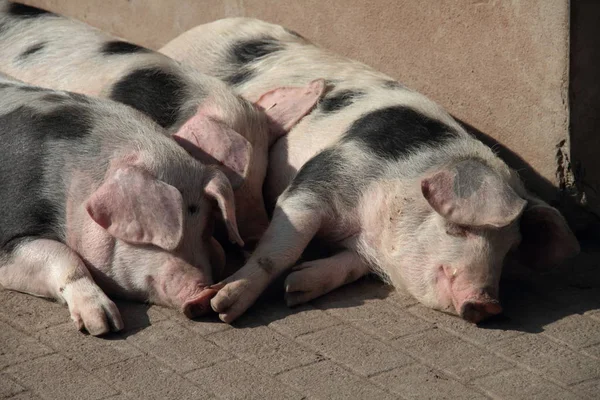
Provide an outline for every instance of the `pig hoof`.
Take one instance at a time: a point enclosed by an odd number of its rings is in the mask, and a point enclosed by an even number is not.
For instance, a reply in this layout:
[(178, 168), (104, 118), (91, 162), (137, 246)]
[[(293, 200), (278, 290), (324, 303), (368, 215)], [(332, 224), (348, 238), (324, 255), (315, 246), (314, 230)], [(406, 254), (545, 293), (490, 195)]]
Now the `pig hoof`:
[(219, 290), (212, 288), (207, 288), (202, 291), (199, 296), (191, 300), (186, 301), (183, 306), (183, 312), (188, 318), (192, 319), (206, 314), (211, 311), (211, 300)]
[(210, 303), (213, 310), (218, 313), (221, 320), (226, 323), (230, 323), (245, 312), (254, 302), (262, 290), (252, 289), (250, 283), (245, 280), (238, 280), (227, 284), (213, 297)]
[(318, 269), (305, 264), (301, 264), (291, 273), (287, 277), (284, 284), (285, 290), (285, 299), (287, 306), (292, 307), (312, 300), (326, 293), (331, 290), (325, 277), (321, 276)]
[(105, 334), (111, 331), (119, 331), (123, 329), (124, 325), (118, 309), (114, 303), (93, 283), (86, 282), (82, 279), (71, 284), (67, 285), (63, 291), (63, 295), (69, 307), (71, 318), (79, 330), (86, 330), (90, 335), (97, 336)]

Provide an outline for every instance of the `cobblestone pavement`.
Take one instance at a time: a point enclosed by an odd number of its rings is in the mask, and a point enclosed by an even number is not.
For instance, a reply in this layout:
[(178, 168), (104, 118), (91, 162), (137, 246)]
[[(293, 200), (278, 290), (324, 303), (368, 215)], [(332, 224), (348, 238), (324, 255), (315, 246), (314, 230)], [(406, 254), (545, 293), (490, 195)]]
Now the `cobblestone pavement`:
[(119, 303), (126, 325), (126, 332), (101, 339), (88, 336), (76, 331), (65, 308), (52, 302), (9, 291), (0, 291), (0, 398), (21, 399), (206, 399), (210, 398), (297, 399), (392, 399), (472, 399), (495, 398), (518, 399), (555, 399), (600, 398), (600, 251), (587, 251), (562, 269), (541, 275), (522, 271), (506, 277), (502, 284), (503, 316), (478, 327), (451, 316), (422, 307), (404, 292), (394, 291), (374, 279), (364, 279), (302, 307), (289, 309), (282, 303), (280, 292), (262, 300), (232, 328), (214, 319), (191, 321), (171, 310), (126, 302)]

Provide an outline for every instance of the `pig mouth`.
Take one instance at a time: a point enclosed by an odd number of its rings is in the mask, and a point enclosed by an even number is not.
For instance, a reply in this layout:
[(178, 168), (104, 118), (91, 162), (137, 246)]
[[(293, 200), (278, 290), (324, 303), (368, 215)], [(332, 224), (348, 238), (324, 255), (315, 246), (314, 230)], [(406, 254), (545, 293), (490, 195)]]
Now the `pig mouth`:
[(182, 311), (187, 318), (192, 319), (202, 316), (212, 312), (212, 309), (210, 304), (210, 300), (217, 294), (218, 290), (210, 287), (205, 287), (198, 295), (188, 300), (184, 303), (182, 307)]

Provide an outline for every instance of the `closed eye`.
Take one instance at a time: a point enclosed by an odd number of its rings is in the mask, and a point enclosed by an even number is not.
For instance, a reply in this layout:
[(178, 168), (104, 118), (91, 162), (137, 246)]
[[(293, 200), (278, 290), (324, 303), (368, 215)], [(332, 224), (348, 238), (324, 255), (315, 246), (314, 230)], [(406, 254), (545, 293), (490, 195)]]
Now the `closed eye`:
[(446, 233), (451, 236), (458, 237), (466, 237), (468, 232), (468, 228), (467, 227), (454, 224), (449, 224), (446, 228)]

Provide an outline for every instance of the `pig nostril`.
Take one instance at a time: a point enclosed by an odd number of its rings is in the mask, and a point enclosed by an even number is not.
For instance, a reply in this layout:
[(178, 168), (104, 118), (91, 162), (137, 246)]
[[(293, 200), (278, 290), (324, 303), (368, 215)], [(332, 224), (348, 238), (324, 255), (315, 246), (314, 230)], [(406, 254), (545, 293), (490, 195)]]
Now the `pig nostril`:
[(485, 303), (468, 301), (461, 306), (460, 312), (460, 316), (464, 319), (470, 322), (474, 323), (478, 323), (487, 318), (491, 316), (496, 315), (502, 312), (502, 308), (498, 303), (494, 302), (489, 302)]

